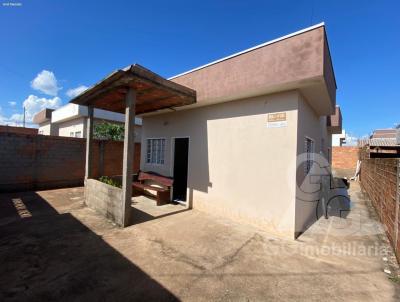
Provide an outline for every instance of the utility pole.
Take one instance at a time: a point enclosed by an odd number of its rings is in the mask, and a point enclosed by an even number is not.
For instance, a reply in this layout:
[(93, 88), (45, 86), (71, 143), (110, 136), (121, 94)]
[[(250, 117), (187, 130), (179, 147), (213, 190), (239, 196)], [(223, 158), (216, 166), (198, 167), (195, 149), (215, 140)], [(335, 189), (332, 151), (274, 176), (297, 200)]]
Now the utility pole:
[(24, 109), (23, 114), (23, 126), (25, 129), (25, 123), (26, 113), (26, 109), (24, 105), (23, 107), (23, 111)]

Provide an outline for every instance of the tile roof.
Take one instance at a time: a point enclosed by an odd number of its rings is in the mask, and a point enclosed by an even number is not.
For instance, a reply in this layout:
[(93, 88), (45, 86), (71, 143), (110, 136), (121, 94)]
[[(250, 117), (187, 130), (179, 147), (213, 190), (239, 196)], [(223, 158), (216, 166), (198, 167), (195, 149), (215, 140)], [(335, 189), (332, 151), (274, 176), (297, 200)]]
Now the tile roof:
[(373, 138), (371, 139), (359, 139), (358, 142), (358, 146), (361, 147), (365, 147), (363, 146), (368, 145), (371, 147), (399, 147), (400, 149), (400, 145), (396, 143), (396, 139), (394, 138)]

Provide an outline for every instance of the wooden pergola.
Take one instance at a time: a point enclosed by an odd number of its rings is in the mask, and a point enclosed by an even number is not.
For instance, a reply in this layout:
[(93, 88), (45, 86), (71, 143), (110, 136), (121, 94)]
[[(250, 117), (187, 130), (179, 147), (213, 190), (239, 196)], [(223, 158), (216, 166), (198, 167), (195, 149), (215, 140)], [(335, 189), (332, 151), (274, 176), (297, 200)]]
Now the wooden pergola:
[(196, 93), (194, 90), (170, 81), (137, 64), (135, 64), (114, 72), (87, 90), (70, 101), (72, 103), (89, 107), (88, 108), (86, 152), (85, 183), (88, 178), (92, 178), (92, 164), (93, 116), (93, 110), (96, 108), (125, 114), (125, 126), (122, 179), (122, 205), (124, 214), (123, 221), (123, 227), (128, 226), (131, 218), (132, 177), (133, 169), (134, 147), (134, 137), (135, 115), (152, 112), (168, 108), (173, 109), (173, 108), (192, 104), (196, 102)]

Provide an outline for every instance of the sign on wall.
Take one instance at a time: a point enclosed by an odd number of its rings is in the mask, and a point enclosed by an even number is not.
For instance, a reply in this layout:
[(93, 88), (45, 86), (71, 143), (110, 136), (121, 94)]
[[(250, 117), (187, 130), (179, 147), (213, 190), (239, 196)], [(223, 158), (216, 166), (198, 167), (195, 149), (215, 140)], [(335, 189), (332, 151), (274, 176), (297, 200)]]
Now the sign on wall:
[(287, 121), (286, 112), (278, 112), (274, 113), (270, 113), (268, 114), (267, 127), (270, 128), (277, 128), (286, 127), (287, 125)]

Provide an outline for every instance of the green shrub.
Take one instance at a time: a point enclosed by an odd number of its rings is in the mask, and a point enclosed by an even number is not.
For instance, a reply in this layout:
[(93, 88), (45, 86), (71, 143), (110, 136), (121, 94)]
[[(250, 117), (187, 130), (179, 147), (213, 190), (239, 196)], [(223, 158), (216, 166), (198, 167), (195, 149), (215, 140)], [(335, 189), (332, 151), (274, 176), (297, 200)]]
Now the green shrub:
[(122, 187), (120, 183), (117, 181), (107, 176), (102, 176), (99, 178), (99, 182), (100, 181), (109, 185), (120, 188)]
[(98, 123), (94, 125), (94, 138), (97, 139), (104, 140), (108, 140), (123, 141), (124, 139), (124, 126), (125, 125), (106, 122), (101, 122), (103, 123)]

